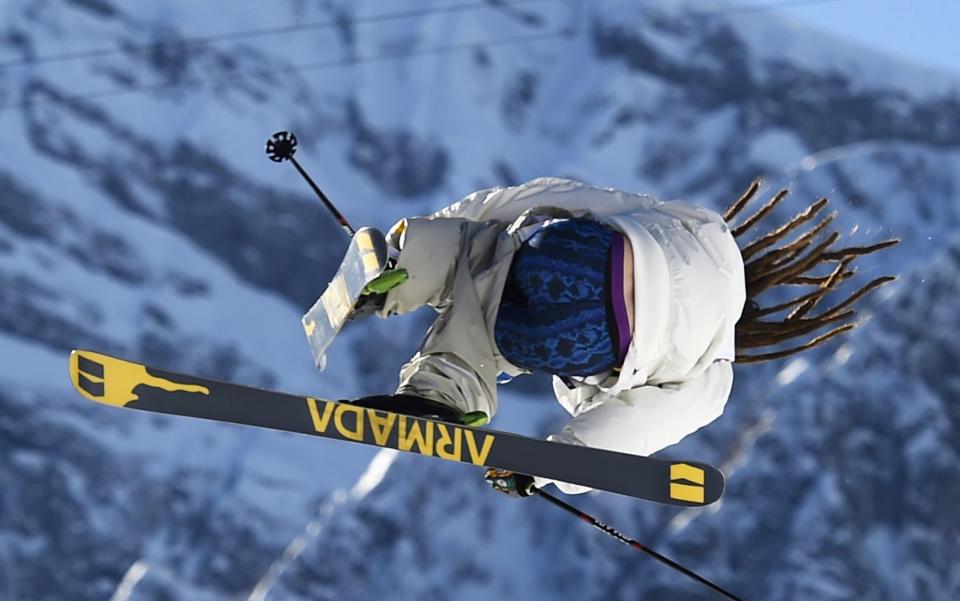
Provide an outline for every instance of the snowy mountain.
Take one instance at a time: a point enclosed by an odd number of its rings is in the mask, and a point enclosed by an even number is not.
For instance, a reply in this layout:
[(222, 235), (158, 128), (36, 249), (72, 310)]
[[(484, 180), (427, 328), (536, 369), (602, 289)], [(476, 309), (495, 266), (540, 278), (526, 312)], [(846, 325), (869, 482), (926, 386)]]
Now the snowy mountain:
[[(782, 220), (819, 195), (831, 196), (844, 232), (865, 244), (896, 234), (904, 241), (860, 277), (902, 271), (901, 283), (870, 301), (871, 323), (823, 352), (781, 364), (741, 367), (725, 417), (665, 453), (722, 464), (729, 477), (723, 502), (702, 510), (668, 509), (600, 493), (575, 499), (582, 507), (748, 599), (954, 599), (960, 586), (951, 569), (957, 550), (958, 359), (956, 299), (959, 269), (960, 79), (850, 46), (765, 12), (696, 1), (661, 2), (526, 0), (452, 4), (443, 0), (393, 3), (295, 0), (266, 4), (38, 0), (0, 5), (0, 526), (0, 597), (7, 599), (459, 599), (711, 599), (709, 592), (535, 500), (514, 501), (489, 493), (472, 469), (326, 441), (92, 406), (70, 390), (65, 373), (69, 348), (88, 347), (199, 375), (337, 398), (390, 388), (430, 316), (350, 326), (322, 375), (314, 370), (297, 320), (332, 274), (344, 247), (343, 235), (291, 168), (266, 162), (261, 145), (276, 129), (293, 129), (302, 143), (298, 157), (352, 223), (387, 227), (399, 217), (431, 211), (481, 187), (555, 175), (722, 207), (757, 175), (793, 188), (792, 200), (772, 217)], [(497, 428), (542, 434), (563, 421), (542, 379), (522, 378), (505, 388)]]

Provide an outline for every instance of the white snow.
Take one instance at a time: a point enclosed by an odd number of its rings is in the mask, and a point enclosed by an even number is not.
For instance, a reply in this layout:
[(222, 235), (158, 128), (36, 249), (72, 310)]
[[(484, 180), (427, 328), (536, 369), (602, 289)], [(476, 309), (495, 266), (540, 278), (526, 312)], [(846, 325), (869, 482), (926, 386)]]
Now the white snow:
[[(300, 160), (353, 223), (386, 227), (401, 217), (434, 209), (495, 180), (492, 164), (503, 160), (522, 179), (543, 175), (571, 175), (600, 184), (669, 197), (712, 172), (740, 126), (736, 109), (670, 111), (676, 90), (655, 76), (630, 72), (614, 61), (597, 61), (588, 33), (483, 49), (491, 63), (478, 68), (474, 49), (343, 66), (284, 71), (289, 65), (340, 59), (349, 52), (332, 28), (204, 46), (190, 68), (191, 77), (205, 79), (217, 54), (257, 57), (278, 76), (270, 97), (263, 102), (234, 91), (219, 95), (210, 81), (184, 89), (114, 95), (93, 101), (113, 120), (166, 151), (185, 139), (255, 181), (306, 197), (310, 194), (291, 168), (265, 162), (261, 144), (275, 130), (294, 126), (301, 138)], [(212, 345), (235, 349), (242, 361), (273, 376), (279, 389), (335, 398), (351, 396), (363, 387), (348, 348), (362, 336), (362, 328), (348, 329), (337, 342), (326, 373), (315, 372), (298, 321), (304, 307), (252, 285), (188, 238), (161, 225), (165, 200), (133, 180), (133, 192), (152, 214), (146, 219), (116, 206), (82, 170), (40, 153), (18, 107), (0, 109), (0, 168), (30, 187), (47, 206), (68, 209), (79, 216), (77, 223), (56, 224), (65, 243), (96, 227), (131, 242), (130, 262), (143, 268), (144, 285), (128, 284), (87, 268), (61, 249), (18, 237), (1, 225), (0, 232), (16, 244), (10, 253), (0, 252), (0, 271), (23, 275), (62, 294), (61, 300), (37, 299), (38, 307), (92, 328), (123, 348), (135, 349), (146, 326), (144, 306), (160, 306), (173, 320), (166, 332), (201, 354)], [(36, 403), (106, 450), (142, 466), (143, 476), (167, 483), (187, 472), (192, 496), (270, 514), (272, 532), (258, 533), (286, 549), (248, 598), (262, 601), (289, 565), (320, 540), (332, 515), (374, 501), (391, 469), (405, 469), (392, 452), (308, 437), (91, 406), (69, 389), (65, 353), (6, 333), (0, 335), (4, 387), (22, 391), (15, 401)], [(854, 368), (875, 344), (870, 340), (843, 344), (824, 365), (799, 358), (786, 364), (761, 388), (685, 447), (705, 456), (731, 452), (730, 500), (708, 512), (667, 514), (603, 498), (602, 508), (645, 534), (673, 527), (660, 541), (688, 543), (702, 533), (747, 533), (770, 525), (763, 511), (739, 503), (749, 486), (766, 487), (788, 467), (807, 471), (818, 456), (808, 451), (827, 444), (812, 426), (828, 429), (812, 415), (830, 410), (815, 385)], [(775, 127), (750, 140), (746, 159), (767, 167), (770, 177), (796, 178), (800, 200), (821, 194), (846, 194), (840, 183), (854, 184), (873, 204), (843, 207), (843, 228), (872, 241), (889, 227), (909, 234), (901, 264), (929, 256), (943, 233), (957, 226), (957, 213), (944, 200), (960, 169), (960, 151), (898, 140), (864, 140), (828, 148), (808, 148), (792, 131)], [(600, 586), (634, 570), (589, 529), (558, 531), (549, 511), (503, 499), (474, 524), (436, 524), (437, 549), (482, 548), (489, 582), (463, 586), (458, 599), (536, 598), (543, 593), (542, 534), (554, 532), (557, 556), (585, 569), (569, 586)], [(666, 14), (716, 11), (719, 25), (732, 24), (750, 49), (750, 70), (766, 59), (786, 59), (815, 71), (847, 74), (856, 90), (894, 89), (909, 99), (890, 110), (901, 116), (911, 101), (957, 91), (957, 80), (827, 39), (769, 13), (743, 13), (730, 20), (713, 1), (664, 3)], [(325, 5), (297, 1), (243, 8), (223, 1), (196, 3), (143, 2), (122, 7), (137, 22), (128, 30), (67, 3), (51, 3), (42, 10), (54, 28), (35, 30), (40, 54), (112, 45), (122, 34), (146, 41), (161, 23), (188, 37), (329, 19)], [(352, 166), (348, 154), (353, 142), (342, 121), (345, 100), (355, 101), (370, 128), (407, 132), (448, 151), (451, 165), (442, 185), (414, 199), (394, 199)], [(532, 30), (486, 4), (475, 11), (356, 26), (356, 54), (367, 55), (467, 41), (483, 42)], [(944, 447), (950, 420), (932, 390), (918, 387), (890, 418), (891, 427), (913, 432), (902, 451), (909, 461), (923, 462)], [(201, 600), (219, 597), (184, 578), (160, 527), (141, 541), (144, 551), (117, 585), (113, 601), (125, 600), (142, 579), (171, 582), (183, 598)], [(3, 70), (0, 79), (11, 99), (34, 77), (78, 95), (116, 88), (102, 73), (84, 62)], [(506, 387), (495, 428), (539, 435), (565, 417), (546, 390), (534, 401)], [(635, 2), (611, 0), (599, 4), (529, 3), (522, 8), (544, 16), (544, 33), (574, 22), (588, 25), (593, 15), (629, 23), (650, 8)], [(96, 124), (72, 117), (50, 106), (29, 109), (98, 158), (133, 152)], [(828, 513), (844, 508), (840, 482), (826, 479), (795, 499), (790, 517), (797, 538), (817, 533)], [(525, 71), (537, 78), (535, 97), (517, 125), (505, 125), (500, 109), (504, 90)], [(638, 171), (647, 149), (692, 149), (676, 171), (661, 178)], [(863, 542), (874, 569), (891, 570), (901, 558), (883, 552), (898, 540), (891, 532), (871, 531)], [(641, 33), (669, 58), (684, 60), (684, 40), (646, 27)], [(168, 283), (173, 272), (207, 283), (209, 295), (185, 297)], [(132, 70), (147, 84), (158, 81), (143, 65), (120, 53), (96, 64)], [(871, 373), (864, 395), (895, 387), (902, 374)], [(450, 577), (441, 559), (407, 576), (441, 583)], [(18, 450), (7, 458), (17, 469), (39, 470), (44, 458)], [(817, 569), (806, 548), (788, 552), (798, 575)], [(370, 1), (339, 4), (361, 16), (391, 10)], [(764, 442), (796, 460), (767, 468)], [(698, 187), (707, 203), (729, 182), (716, 181)], [(612, 124), (620, 109), (634, 110), (637, 120), (625, 125)], [(15, 4), (3, 3), (4, 21), (23, 21)], [(415, 556), (409, 540), (392, 563)], [(918, 210), (926, 199), (935, 210), (927, 222)], [(824, 582), (822, 591), (843, 591), (835, 582)], [(771, 479), (752, 483), (751, 473), (766, 473)], [(82, 489), (84, 483), (73, 475), (69, 485)], [(43, 549), (40, 537), (23, 545)], [(403, 356), (383, 360), (399, 367)], [(257, 203), (244, 194), (236, 202)]]
[(397, 452), (391, 449), (380, 449), (367, 467), (367, 468), (354, 485), (350, 492), (351, 497), (355, 499), (363, 498), (381, 482), (396, 458)]
[(148, 564), (142, 560), (136, 560), (130, 567), (118, 585), (114, 593), (110, 598), (110, 601), (128, 601), (133, 593), (136, 586), (145, 575), (149, 568)]
[(810, 362), (805, 358), (800, 357), (793, 359), (777, 374), (776, 379), (778, 385), (784, 386), (794, 381), (810, 368)]

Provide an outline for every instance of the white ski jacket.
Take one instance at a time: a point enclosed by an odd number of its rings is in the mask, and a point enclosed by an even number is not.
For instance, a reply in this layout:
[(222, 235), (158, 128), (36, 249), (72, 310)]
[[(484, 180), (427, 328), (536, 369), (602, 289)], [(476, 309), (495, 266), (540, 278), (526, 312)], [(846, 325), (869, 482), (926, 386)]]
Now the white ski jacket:
[[(744, 269), (740, 251), (726, 223), (718, 214), (684, 201), (661, 202), (653, 197), (588, 186), (568, 179), (540, 178), (518, 186), (478, 191), (428, 218), (510, 223), (535, 207), (553, 207), (598, 220), (622, 232), (629, 240), (633, 253), (634, 303), (635, 309), (633, 338), (619, 375), (572, 381), (554, 377), (553, 386), (557, 400), (573, 417), (563, 430), (549, 439), (647, 456), (675, 443), (720, 416), (733, 385), (734, 331), (745, 301)], [(589, 489), (557, 482), (562, 491), (575, 494)], [(503, 360), (491, 339), (492, 352), (502, 367)], [(487, 332), (492, 338), (492, 323)]]

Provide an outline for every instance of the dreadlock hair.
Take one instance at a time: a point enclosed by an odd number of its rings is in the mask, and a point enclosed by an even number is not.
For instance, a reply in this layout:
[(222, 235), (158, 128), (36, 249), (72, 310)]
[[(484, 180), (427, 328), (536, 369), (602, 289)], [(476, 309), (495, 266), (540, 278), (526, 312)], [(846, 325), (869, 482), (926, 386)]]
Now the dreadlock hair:
[[(745, 245), (740, 241), (789, 194), (786, 188), (778, 192), (749, 217), (736, 226), (731, 222), (755, 196), (762, 182), (756, 179), (723, 215), (739, 244), (745, 267), (747, 301), (742, 315), (735, 328), (736, 348), (736, 362), (751, 363), (777, 359), (810, 349), (858, 326), (861, 322), (853, 320), (854, 312), (851, 306), (868, 293), (893, 280), (896, 276), (882, 276), (871, 281), (831, 308), (812, 314), (818, 303), (856, 273), (852, 264), (857, 257), (874, 253), (897, 244), (900, 240), (892, 239), (868, 246), (834, 247), (840, 238), (838, 231), (827, 231), (837, 212), (825, 215), (819, 222), (811, 224), (828, 204), (826, 197), (817, 200), (784, 224), (760, 235)], [(779, 304), (763, 307), (757, 300), (763, 293), (778, 286), (813, 286), (814, 290)], [(797, 345), (780, 351), (774, 349), (789, 341)], [(829, 325), (832, 329), (813, 337), (814, 333)], [(798, 235), (788, 243), (782, 241), (793, 232)]]

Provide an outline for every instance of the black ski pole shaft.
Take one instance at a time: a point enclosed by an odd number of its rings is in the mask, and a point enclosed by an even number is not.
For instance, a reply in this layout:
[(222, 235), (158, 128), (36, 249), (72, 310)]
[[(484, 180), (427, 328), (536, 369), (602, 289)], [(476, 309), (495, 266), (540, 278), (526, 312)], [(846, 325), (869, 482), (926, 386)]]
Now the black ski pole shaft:
[(352, 238), (355, 231), (344, 217), (302, 167), (294, 157), (298, 143), (296, 136), (290, 132), (281, 131), (274, 134), (266, 143), (266, 152), (269, 158), (277, 163), (289, 160), (334, 217), (345, 232)]
[(742, 599), (685, 567), (622, 533), (592, 516), (563, 501), (556, 497), (537, 488), (533, 488), (533, 492), (545, 500), (597, 528), (620, 542), (647, 554), (664, 564), (734, 601), (743, 601)]
[(356, 232), (351, 226), (346, 219), (336, 208), (323, 192), (315, 183), (297, 161), (293, 156), (290, 160), (299, 173), (300, 173), (332, 214), (347, 234), (352, 237)]

